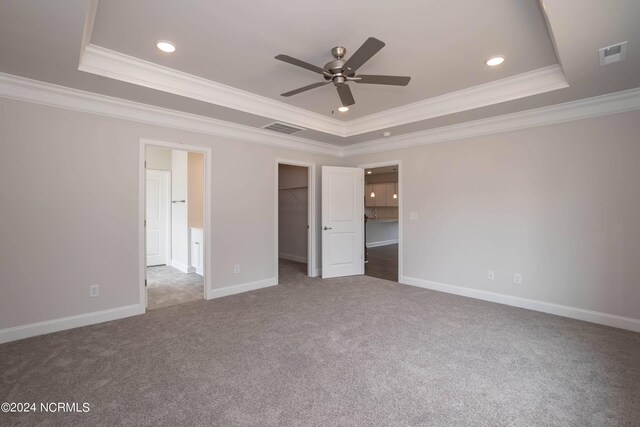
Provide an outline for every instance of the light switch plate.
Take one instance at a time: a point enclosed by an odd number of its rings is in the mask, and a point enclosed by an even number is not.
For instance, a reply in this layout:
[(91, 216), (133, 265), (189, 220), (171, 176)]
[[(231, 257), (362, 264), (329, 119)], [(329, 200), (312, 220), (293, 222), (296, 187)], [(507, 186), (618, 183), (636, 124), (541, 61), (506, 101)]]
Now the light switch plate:
[(412, 220), (418, 220), (418, 212), (410, 212), (409, 215), (409, 219)]

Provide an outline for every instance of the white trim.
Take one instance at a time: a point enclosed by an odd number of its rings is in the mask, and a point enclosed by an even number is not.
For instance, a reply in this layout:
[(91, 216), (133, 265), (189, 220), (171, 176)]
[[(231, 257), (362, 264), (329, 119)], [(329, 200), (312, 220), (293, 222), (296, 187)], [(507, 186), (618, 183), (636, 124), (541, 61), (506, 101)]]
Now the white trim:
[[(288, 260), (301, 263), (307, 263), (307, 257), (291, 254), (280, 252), (279, 251), (278, 256), (279, 258)], [(312, 276), (310, 275), (310, 277), (314, 277)]]
[(398, 243), (398, 239), (391, 239), (393, 240), (388, 240), (373, 242), (368, 242), (366, 246), (368, 248), (370, 248), (384, 246), (390, 245)]
[(341, 121), (275, 100), (222, 84), (200, 77), (153, 63), (96, 45), (90, 44), (82, 51), (78, 70), (186, 97), (264, 117), (339, 136), (345, 136), (345, 124)]
[(347, 122), (346, 137), (424, 120), (522, 98), (569, 87), (561, 65), (555, 64), (549, 66), (498, 80), (430, 98), (384, 111)]
[(401, 276), (400, 283), (404, 284), (428, 289), (507, 305), (546, 313), (594, 323), (638, 332), (640, 332), (640, 319), (636, 319), (562, 305), (487, 291), (435, 282), (406, 276)]
[(186, 264), (180, 262), (172, 259), (170, 263), (171, 266), (177, 269), (186, 274), (195, 272), (195, 268), (186, 265)]
[(51, 320), (34, 323), (0, 330), (0, 344), (8, 342), (45, 334), (114, 320), (128, 317), (136, 315), (143, 314), (145, 309), (139, 304), (125, 306), (77, 315)]
[(374, 140), (342, 147), (251, 127), (106, 96), (0, 73), (0, 97), (99, 115), (211, 135), (294, 150), (342, 157), (404, 149), (417, 146), (458, 140), (466, 138), (511, 131), (631, 111), (640, 109), (640, 92), (639, 88), (499, 116), (382, 139)]
[(88, 4), (87, 13), (85, 17), (85, 23), (83, 33), (81, 48), (81, 52), (84, 52), (85, 49), (90, 43), (91, 38), (94, 26), (96, 14), (98, 6), (98, 0), (89, 0)]
[(276, 280), (278, 283), (279, 275), (278, 268), (279, 246), (279, 197), (278, 192), (279, 170), (278, 165), (283, 164), (304, 167), (308, 168), (308, 220), (307, 257), (311, 262), (303, 261), (307, 263), (307, 275), (310, 277), (317, 277), (316, 268), (317, 262), (316, 239), (317, 235), (316, 224), (316, 167), (315, 163), (288, 159), (275, 158), (275, 223), (274, 227), (275, 233), (275, 237), (274, 262), (276, 274)]
[(340, 156), (339, 148), (334, 145), (310, 140), (295, 136), (277, 133), (272, 131), (237, 124), (224, 121), (121, 99), (70, 88), (11, 75), (0, 73), (0, 97), (106, 116), (165, 127), (218, 136), (246, 142), (251, 142), (300, 151)]
[[(146, 290), (145, 286), (146, 272), (146, 253), (145, 244), (146, 238), (144, 225), (145, 213), (146, 175), (145, 160), (146, 152), (145, 148), (149, 145), (171, 149), (202, 153), (204, 157), (205, 168), (204, 185), (204, 192), (205, 196), (204, 203), (203, 252), (204, 263), (203, 268), (204, 284), (203, 295), (204, 299), (211, 299), (212, 280), (213, 275), (212, 264), (213, 257), (212, 248), (212, 242), (213, 230), (211, 218), (212, 214), (212, 151), (210, 147), (154, 140), (141, 137), (139, 153), (139, 195), (139, 244), (140, 270), (139, 274), (140, 286), (140, 300), (146, 308)], [(175, 262), (184, 268), (177, 267), (172, 259), (172, 265), (184, 272), (192, 272), (196, 270), (191, 267)]]
[(511, 131), (619, 113), (640, 109), (640, 89), (635, 88), (630, 90), (534, 109), (432, 129), (399, 136), (355, 144), (343, 147), (341, 151), (342, 156), (347, 156), (374, 153), (409, 148), (418, 146), (457, 140), (485, 135)]
[[(397, 166), (398, 170), (398, 237), (397, 241), (398, 245), (398, 282), (403, 275), (403, 238), (404, 192), (403, 180), (404, 170), (401, 160), (391, 160), (387, 161), (357, 165), (359, 168), (368, 169), (380, 167)], [(363, 207), (364, 205), (364, 199), (363, 201)]]
[(240, 284), (234, 285), (218, 288), (213, 289), (211, 295), (211, 299), (219, 298), (265, 288), (277, 285), (277, 278), (273, 277), (273, 278), (266, 279)]

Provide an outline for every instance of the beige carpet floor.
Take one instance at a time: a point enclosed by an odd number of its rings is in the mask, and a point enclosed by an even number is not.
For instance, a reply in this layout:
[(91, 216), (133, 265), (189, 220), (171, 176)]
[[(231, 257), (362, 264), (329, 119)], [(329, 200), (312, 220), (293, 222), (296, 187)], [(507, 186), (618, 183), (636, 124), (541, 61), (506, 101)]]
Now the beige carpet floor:
[(280, 286), (209, 301), (198, 301), (157, 309), (139, 316), (0, 345), (0, 402), (89, 402), (88, 413), (24, 414), (0, 414), (0, 425), (248, 425), (261, 426), (484, 425), (569, 425), (573, 426), (604, 425), (631, 426), (640, 424), (640, 334), (408, 286), (364, 276), (326, 280), (305, 278), (300, 264), (282, 262)]
[(197, 300), (204, 299), (204, 281), (203, 277), (195, 273), (185, 273), (171, 266), (159, 266), (147, 267), (147, 310), (155, 309)]

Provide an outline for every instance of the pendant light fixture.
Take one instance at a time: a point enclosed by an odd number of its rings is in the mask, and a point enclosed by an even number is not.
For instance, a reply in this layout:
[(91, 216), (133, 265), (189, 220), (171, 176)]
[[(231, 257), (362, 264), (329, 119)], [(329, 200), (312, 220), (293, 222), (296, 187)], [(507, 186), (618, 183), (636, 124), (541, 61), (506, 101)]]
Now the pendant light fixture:
[(396, 174), (395, 189), (393, 196), (393, 199), (397, 199), (398, 197), (397, 192), (398, 180), (398, 176), (397, 167), (395, 170)]
[[(373, 189), (373, 184), (372, 187), (372, 192), (370, 193), (370, 197), (372, 198), (376, 198), (375, 193)], [(373, 174), (372, 173), (372, 170), (368, 170), (366, 173), (369, 175)]]

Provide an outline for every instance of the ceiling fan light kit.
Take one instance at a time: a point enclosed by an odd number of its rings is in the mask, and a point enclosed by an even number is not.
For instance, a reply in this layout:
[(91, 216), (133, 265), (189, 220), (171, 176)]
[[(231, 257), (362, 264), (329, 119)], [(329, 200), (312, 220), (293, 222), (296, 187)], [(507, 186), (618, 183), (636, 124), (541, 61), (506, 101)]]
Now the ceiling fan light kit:
[(326, 64), (322, 68), (283, 54), (277, 55), (275, 59), (297, 66), (322, 75), (324, 80), (281, 94), (285, 98), (331, 83), (335, 86), (341, 101), (339, 111), (344, 112), (348, 110), (348, 106), (356, 103), (350, 88), (347, 83), (351, 81), (361, 84), (371, 84), (404, 86), (408, 85), (411, 77), (403, 76), (373, 75), (356, 75), (356, 71), (385, 46), (383, 42), (370, 36), (357, 51), (346, 60), (344, 58), (347, 51), (345, 47), (337, 46), (331, 50), (334, 59)]

